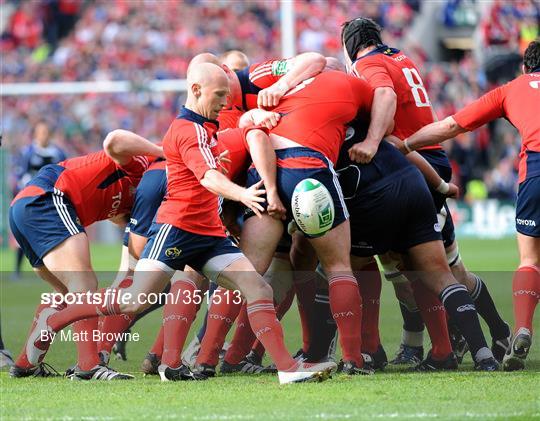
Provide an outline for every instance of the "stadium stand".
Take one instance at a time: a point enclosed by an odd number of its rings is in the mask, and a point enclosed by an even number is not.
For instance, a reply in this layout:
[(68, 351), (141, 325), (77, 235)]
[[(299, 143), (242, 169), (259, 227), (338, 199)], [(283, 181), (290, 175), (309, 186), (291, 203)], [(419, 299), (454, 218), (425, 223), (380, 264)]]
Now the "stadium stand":
[[(221, 53), (231, 48), (243, 50), (253, 62), (280, 55), (279, 1), (216, 2), (186, 1), (180, 6), (175, 2), (79, 1), (59, 0), (43, 2), (7, 2), (3, 19), (0, 49), (2, 54), (1, 75), (3, 83), (18, 82), (132, 80), (140, 89), (135, 92), (116, 94), (57, 95), (17, 97), (2, 97), (2, 125), (9, 149), (15, 153), (30, 140), (29, 129), (37, 119), (46, 118), (55, 130), (54, 141), (73, 156), (97, 149), (106, 132), (119, 127), (129, 129), (151, 139), (160, 139), (177, 108), (180, 95), (169, 93), (150, 93), (144, 90), (145, 83), (153, 79), (184, 78), (189, 58), (202, 51)], [(339, 40), (340, 24), (350, 18), (361, 15), (373, 18), (385, 28), (385, 37), (391, 45), (404, 49), (420, 66), (425, 77), (424, 81), (439, 117), (445, 117), (505, 80), (491, 76), (516, 73), (516, 53), (539, 33), (540, 10), (538, 1), (530, 0), (482, 2), (459, 0), (442, 1), (437, 10), (438, 26), (444, 29), (440, 47), (453, 62), (434, 61), (421, 43), (411, 38), (411, 29), (418, 20), (429, 19), (420, 0), (370, 2), (295, 1), (298, 51), (318, 51), (326, 55), (342, 57)], [(512, 198), (515, 193), (515, 174), (519, 141), (516, 132), (503, 124), (496, 124), (465, 135), (448, 147), (458, 183), (465, 194), (469, 181), (480, 179), (492, 197)], [(483, 40), (484, 57), (467, 49), (471, 42), (452, 43), (447, 40), (470, 39), (475, 33)]]

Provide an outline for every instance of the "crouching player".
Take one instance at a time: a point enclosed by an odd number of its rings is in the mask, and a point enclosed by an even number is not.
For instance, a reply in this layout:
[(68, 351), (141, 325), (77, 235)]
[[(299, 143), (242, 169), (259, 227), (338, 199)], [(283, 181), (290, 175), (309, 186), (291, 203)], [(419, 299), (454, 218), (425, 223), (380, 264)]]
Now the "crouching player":
[[(123, 130), (117, 130), (110, 133), (104, 141), (104, 151), (66, 160), (58, 164), (45, 166), (13, 200), (10, 210), (10, 226), (14, 235), (38, 275), (47, 282), (59, 293), (82, 293), (96, 290), (98, 282), (91, 265), (88, 239), (84, 228), (99, 220), (123, 220), (131, 209), (135, 189), (148, 165), (145, 155), (162, 156), (162, 149), (137, 135)], [(77, 341), (78, 363), (72, 378), (81, 380), (96, 379), (103, 380), (132, 378), (132, 376), (121, 374), (101, 364), (92, 332), (97, 331), (98, 317), (91, 317), (74, 323), (73, 329), (78, 338), (89, 338)], [(10, 372), (12, 377), (46, 376), (50, 373), (42, 362), (45, 353), (31, 345), (36, 338), (31, 337)], [(43, 303), (37, 309), (31, 334), (40, 334), (40, 330), (36, 330), (36, 321), (57, 313), (59, 309)]]
[(503, 360), (503, 367), (505, 371), (522, 370), (532, 342), (532, 324), (534, 312), (540, 296), (540, 120), (537, 115), (540, 102), (540, 41), (536, 40), (530, 43), (524, 54), (523, 74), (511, 82), (486, 94), (454, 115), (443, 120), (426, 126), (409, 137), (403, 144), (402, 149), (406, 152), (449, 139), (467, 131), (471, 131), (497, 118), (507, 118), (519, 131), (522, 138), (521, 159), (519, 167), (519, 185), (516, 214), (516, 225), (520, 264), (513, 277), (513, 300), (515, 324), (512, 341)]
[[(218, 171), (211, 147), (217, 126), (214, 120), (226, 103), (229, 87), (227, 76), (219, 66), (206, 63), (195, 66), (188, 75), (188, 96), (186, 104), (178, 118), (172, 123), (163, 142), (168, 171), (167, 198), (160, 207), (149, 240), (137, 265), (132, 285), (122, 291), (133, 298), (162, 291), (176, 270), (181, 270), (188, 264), (223, 286), (241, 291), (248, 304), (248, 313), (251, 326), (277, 365), (280, 383), (288, 383), (328, 377), (335, 364), (300, 364), (291, 358), (284, 344), (281, 326), (276, 318), (271, 289), (256, 272), (250, 262), (226, 236), (218, 212), (218, 199), (216, 194), (242, 203), (257, 213), (263, 210), (260, 204), (264, 199), (259, 197), (266, 192), (259, 189), (260, 183), (245, 189), (231, 182)], [(28, 341), (27, 352), (34, 358), (48, 350), (50, 341), (39, 336), (42, 329), (55, 333), (74, 321), (101, 314), (139, 313), (147, 307), (147, 302), (132, 299), (111, 302), (75, 304), (53, 314), (39, 317)], [(174, 347), (174, 336), (167, 343), (167, 323), (173, 331), (176, 325), (185, 322), (184, 318), (175, 316), (174, 311), (166, 318), (164, 327), (165, 339), (163, 360), (159, 370), (162, 380), (182, 380), (187, 370), (180, 364), (180, 355), (169, 355), (170, 359), (177, 359), (179, 366), (163, 364), (169, 344)], [(172, 297), (193, 297), (194, 287), (192, 283), (179, 280), (171, 288)]]

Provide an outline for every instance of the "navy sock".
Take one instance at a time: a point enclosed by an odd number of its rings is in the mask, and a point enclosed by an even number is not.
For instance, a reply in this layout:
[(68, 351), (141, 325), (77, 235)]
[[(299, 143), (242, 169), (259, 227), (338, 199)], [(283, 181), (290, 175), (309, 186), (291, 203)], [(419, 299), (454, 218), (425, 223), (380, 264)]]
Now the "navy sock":
[(490, 333), (493, 339), (502, 339), (507, 338), (510, 334), (510, 330), (508, 326), (504, 321), (499, 314), (487, 287), (480, 277), (474, 275), (476, 283), (474, 290), (470, 294), (479, 315), (482, 317), (489, 327)]
[(402, 314), (403, 320), (403, 330), (411, 332), (422, 332), (424, 329), (424, 323), (421, 316), (420, 312), (418, 309), (411, 311), (407, 306), (400, 302), (399, 301), (400, 309)]
[(327, 289), (318, 289), (316, 292), (312, 320), (310, 321), (311, 331), (317, 333), (310, 338), (310, 346), (306, 354), (307, 362), (316, 362), (327, 357), (336, 333), (337, 328), (330, 309), (329, 298)]
[(439, 297), (450, 317), (452, 321), (463, 335), (468, 343), (471, 354), (475, 360), (484, 358), (491, 353), (487, 345), (484, 335), (481, 328), (477, 312), (474, 304), (465, 286), (456, 283), (447, 287), (440, 293)]

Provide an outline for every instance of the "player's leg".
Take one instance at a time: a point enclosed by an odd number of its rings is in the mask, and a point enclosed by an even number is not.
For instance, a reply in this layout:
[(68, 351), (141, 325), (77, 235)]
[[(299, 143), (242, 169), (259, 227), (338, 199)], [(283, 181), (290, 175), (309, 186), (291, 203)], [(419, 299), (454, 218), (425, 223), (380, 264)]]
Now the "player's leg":
[(182, 272), (176, 272), (171, 281), (171, 289), (166, 301), (163, 312), (163, 351), (161, 360), (161, 364), (173, 368), (178, 368), (182, 365), (181, 354), (187, 336), (191, 326), (196, 316), (198, 306), (201, 302), (202, 298), (200, 292), (205, 278), (192, 270)]
[(409, 248), (406, 257), (406, 265), (414, 271), (417, 278), (433, 293), (438, 295), (450, 317), (462, 333), (466, 339), (474, 359), (476, 368), (489, 371), (496, 370), (498, 366), (491, 351), (487, 346), (473, 302), (465, 287), (457, 283), (448, 266), (445, 255), (442, 241), (431, 241)]
[(243, 256), (229, 263), (218, 277), (218, 283), (227, 287), (241, 291), (246, 300), (249, 323), (256, 336), (262, 343), (276, 365), (281, 384), (300, 381), (305, 381), (309, 379), (326, 379), (330, 373), (336, 367), (334, 363), (313, 364), (297, 363), (290, 355), (284, 343), (283, 333), (281, 325), (277, 319), (274, 307), (272, 289), (257, 272), (248, 259)]
[[(492, 350), (496, 359), (500, 362), (509, 345), (510, 335), (510, 328), (501, 317), (498, 312), (487, 286), (480, 277), (476, 274), (467, 270), (460, 256), (458, 245), (455, 236), (455, 232), (452, 217), (446, 204), (445, 203), (438, 216), (439, 222), (443, 227), (442, 231), (443, 241), (448, 263), (453, 274), (457, 281), (466, 286), (472, 298), (478, 313), (488, 325), (492, 339)], [(459, 361), (467, 350), (460, 346), (460, 341), (465, 342), (459, 332), (453, 332), (457, 330), (450, 326), (453, 346)]]
[(540, 299), (540, 237), (534, 237), (518, 232), (517, 237), (518, 246), (520, 257), (520, 265), (513, 275), (513, 295), (514, 329), (511, 344), (503, 360), (503, 367), (505, 371), (522, 370), (525, 366), (525, 360), (532, 344), (533, 322), (534, 313), (537, 305)]
[[(351, 242), (349, 221), (346, 220), (328, 232), (324, 236), (310, 239), (311, 243), (316, 251), (321, 265), (328, 279), (330, 304), (331, 310), (337, 325), (345, 368), (351, 366), (351, 372), (364, 368), (364, 359), (361, 352), (362, 301), (357, 281), (352, 272), (350, 260), (350, 248)], [(361, 374), (372, 374), (372, 368), (367, 371)]]
[(305, 355), (309, 350), (311, 341), (315, 339), (313, 333), (311, 323), (317, 316), (314, 312), (315, 298), (317, 287), (317, 275), (315, 271), (318, 263), (318, 259), (315, 251), (309, 242), (304, 236), (296, 234), (292, 236), (290, 252), (290, 261), (293, 271), (293, 278), (302, 329), (302, 351)]
[[(261, 218), (251, 216), (246, 219), (242, 228), (240, 246), (244, 254), (253, 265), (257, 273), (263, 274), (267, 271), (271, 264), (274, 253), (283, 233), (283, 223), (271, 217), (267, 214), (263, 214)], [(244, 303), (238, 315), (235, 333), (231, 345), (224, 356), (222, 369), (229, 372), (229, 368), (238, 366), (242, 360), (243, 361), (251, 346), (255, 338), (254, 333), (255, 329), (250, 328), (249, 319), (247, 309), (247, 304)], [(247, 302), (253, 301), (248, 297), (244, 296)], [(256, 366), (255, 371), (261, 371)], [(259, 235), (263, 231), (265, 235)]]
[(383, 370), (386, 366), (388, 362), (386, 354), (380, 340), (379, 331), (379, 319), (380, 299), (382, 286), (381, 277), (377, 263), (373, 257), (363, 257), (351, 256), (351, 263), (355, 276), (358, 281), (363, 304), (362, 309), (362, 353), (370, 355), (376, 369)]
[(424, 356), (423, 341), (424, 322), (415, 300), (411, 284), (405, 275), (402, 271), (403, 267), (400, 255), (393, 253), (388, 253), (378, 256), (384, 272), (385, 279), (392, 283), (396, 297), (398, 301), (403, 320), (402, 335), (401, 343), (394, 359), (390, 364), (403, 365), (416, 365), (422, 361)]
[[(237, 327), (230, 346), (225, 355), (220, 369), (222, 374), (242, 373), (249, 374), (269, 373), (277, 371), (273, 365), (266, 367), (262, 366), (262, 361), (265, 351), (264, 346), (249, 327), (249, 319), (247, 311), (247, 305), (245, 302), (241, 307), (237, 322)], [(289, 260), (280, 259), (274, 258), (270, 267), (264, 276), (265, 281), (272, 287), (273, 293), (273, 298), (277, 319), (281, 320), (292, 304), (294, 293), (292, 286), (292, 275)], [(222, 342), (216, 346), (216, 360), (217, 358), (217, 350)]]
[[(35, 341), (27, 343), (27, 352), (31, 351), (33, 359), (37, 360), (42, 357), (51, 343), (52, 335), (69, 325), (77, 321), (101, 315), (133, 314), (141, 311), (149, 306), (148, 301), (145, 299), (149, 293), (156, 293), (161, 292), (171, 276), (166, 265), (158, 261), (143, 259), (138, 262), (132, 284), (124, 290), (108, 290), (101, 292), (97, 292), (64, 309), (40, 318), (36, 327), (33, 331), (36, 335)], [(70, 284), (73, 289), (85, 281), (73, 278), (74, 283)], [(52, 334), (45, 337), (38, 335), (41, 330), (48, 331)], [(71, 269), (84, 263), (71, 263)], [(85, 244), (78, 244), (84, 248)]]
[(234, 300), (233, 291), (218, 286), (210, 301), (207, 317), (208, 321), (205, 335), (200, 343), (200, 349), (196, 358), (196, 365), (200, 371), (214, 371), (219, 361), (220, 352), (222, 351), (226, 336), (241, 310), (242, 306), (241, 300)]

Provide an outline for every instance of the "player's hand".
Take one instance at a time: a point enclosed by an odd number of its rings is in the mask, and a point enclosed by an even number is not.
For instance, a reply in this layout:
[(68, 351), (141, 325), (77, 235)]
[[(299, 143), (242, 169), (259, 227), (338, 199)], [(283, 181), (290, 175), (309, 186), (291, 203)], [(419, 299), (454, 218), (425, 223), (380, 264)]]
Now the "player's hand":
[(229, 150), (226, 150), (219, 154), (217, 158), (217, 163), (220, 168), (220, 172), (224, 174), (228, 174), (228, 170), (224, 167), (224, 164), (228, 164), (232, 163), (232, 159), (228, 158), (229, 154)]
[(286, 94), (289, 89), (286, 83), (283, 83), (283, 81), (279, 81), (269, 87), (261, 90), (258, 94), (257, 104), (259, 108), (271, 108), (277, 106), (281, 98)]
[(261, 179), (260, 181), (246, 189), (244, 189), (240, 196), (239, 201), (243, 204), (250, 209), (260, 218), (262, 217), (261, 213), (264, 212), (264, 208), (259, 204), (265, 202), (265, 197), (260, 197), (267, 193), (264, 189), (261, 189), (263, 182)]
[(275, 219), (280, 220), (286, 220), (286, 209), (280, 199), (277, 191), (267, 191), (267, 200), (268, 204), (267, 209), (268, 214)]
[(355, 144), (348, 151), (350, 159), (355, 162), (362, 164), (368, 164), (372, 159), (376, 153), (378, 149), (378, 145), (368, 141), (364, 141)]
[(253, 111), (252, 118), (253, 122), (256, 126), (260, 126), (265, 127), (270, 130), (275, 127), (278, 123), (281, 117), (279, 113), (259, 109)]
[(459, 187), (453, 183), (448, 183), (449, 189), (447, 193), (446, 192), (446, 197), (453, 198), (455, 199), (459, 197)]

